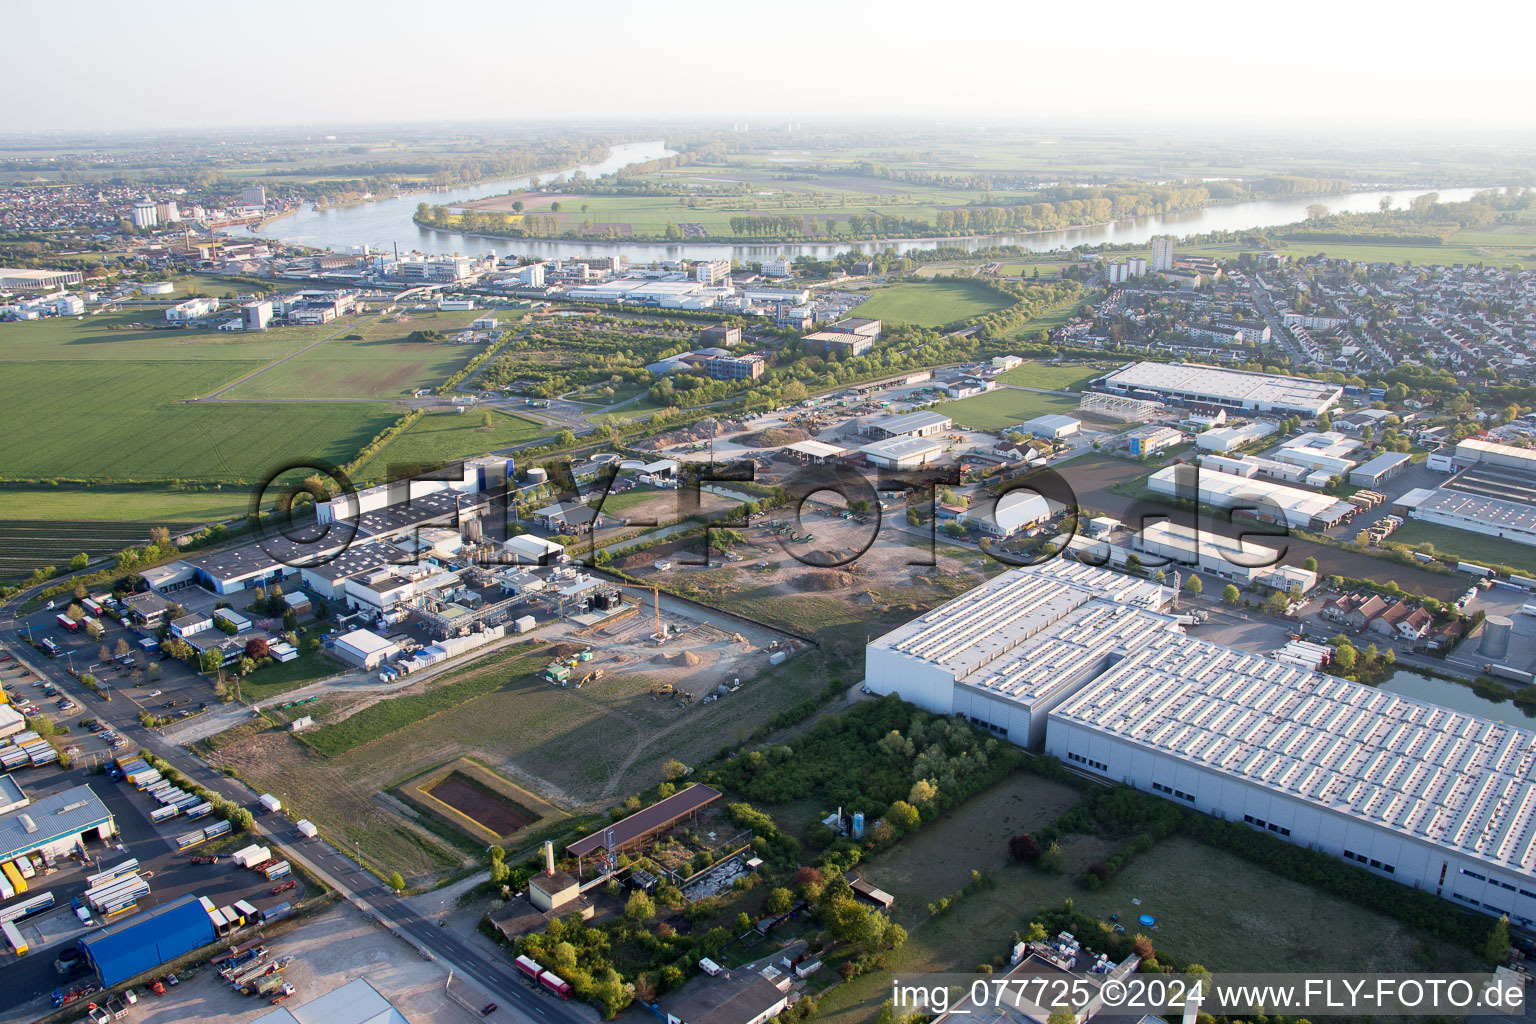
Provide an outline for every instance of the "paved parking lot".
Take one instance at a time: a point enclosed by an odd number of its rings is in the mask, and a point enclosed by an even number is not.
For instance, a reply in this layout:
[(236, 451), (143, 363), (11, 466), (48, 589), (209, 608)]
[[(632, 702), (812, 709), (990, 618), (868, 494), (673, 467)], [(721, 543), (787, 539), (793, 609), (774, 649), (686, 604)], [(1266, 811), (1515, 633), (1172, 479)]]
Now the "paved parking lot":
[[(260, 907), (302, 896), (302, 888), (275, 898), (269, 893), (275, 883), (228, 863), (195, 866), (189, 858), (201, 850), (176, 851), (173, 837), (216, 820), (208, 817), (195, 823), (179, 817), (156, 826), (147, 818), (154, 801), (128, 783), (111, 783), (105, 775), (80, 769), (61, 771), (55, 765), (16, 771), (12, 776), (34, 800), (83, 783), (90, 785), (112, 813), (120, 835), (112, 843), (87, 842), (85, 860), (60, 860), (54, 872), (33, 879), (27, 894), (53, 893), (58, 911), (22, 922), (20, 926), (33, 951), (20, 960), (8, 954), (0, 957), (0, 972), (4, 972), (7, 990), (35, 1017), (47, 1008), (47, 995), (64, 980), (52, 966), (60, 950), (68, 948), (89, 929), (82, 926), (69, 907), (69, 900), (84, 892), (86, 875), (131, 858), (138, 859), (152, 893), (123, 918), (191, 893), (206, 896), (223, 907), (243, 898)], [(226, 851), (246, 844), (238, 836), (226, 845)], [(79, 969), (70, 979), (83, 979), (86, 973)]]
[[(415, 1024), (466, 1024), (483, 1019), (466, 1007), (483, 1007), (489, 1000), (482, 992), (456, 978), (450, 995), (446, 987), (448, 972), (436, 962), (424, 960), (406, 943), (371, 922), (349, 905), (343, 905), (303, 924), (302, 928), (281, 932), (267, 943), (273, 955), (296, 957), (283, 974), (296, 991), (286, 1004), (291, 1010), (361, 976), (393, 1003)], [(162, 997), (144, 993), (131, 1015), (135, 1024), (168, 1024), (193, 1020), (211, 1024), (243, 1024), (273, 1009), (266, 1000), (240, 995), (210, 967), (202, 966)], [(487, 1019), (493, 1024), (527, 1020), (504, 1007)]]
[[(101, 619), (104, 630), (99, 640), (82, 633), (71, 633), (56, 624), (56, 609), (38, 611), (19, 624), (21, 635), (37, 640), (47, 638), (59, 646), (61, 652), (55, 660), (67, 668), (93, 674), (111, 691), (114, 700), (124, 699), (135, 706), (135, 712), (145, 710), (159, 716), (169, 715), (190, 709), (195, 712), (202, 703), (214, 701), (211, 683), (179, 661), (163, 657), (158, 650), (145, 650), (140, 643), (146, 636), (109, 618)], [(121, 641), (131, 651), (135, 663), (131, 667), (118, 664), (114, 657)], [(105, 661), (100, 657), (103, 646), (111, 657)], [(53, 708), (39, 701), (47, 713)]]

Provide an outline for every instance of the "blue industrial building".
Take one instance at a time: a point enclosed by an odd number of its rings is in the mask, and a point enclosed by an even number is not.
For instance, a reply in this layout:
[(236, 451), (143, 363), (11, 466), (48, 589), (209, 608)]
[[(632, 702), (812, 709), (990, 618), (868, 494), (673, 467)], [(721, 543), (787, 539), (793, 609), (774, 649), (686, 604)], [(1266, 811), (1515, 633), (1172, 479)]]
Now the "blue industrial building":
[(84, 937), (79, 942), (79, 948), (95, 971), (102, 987), (114, 986), (142, 974), (215, 941), (216, 933), (212, 919), (196, 895), (187, 895), (136, 917)]

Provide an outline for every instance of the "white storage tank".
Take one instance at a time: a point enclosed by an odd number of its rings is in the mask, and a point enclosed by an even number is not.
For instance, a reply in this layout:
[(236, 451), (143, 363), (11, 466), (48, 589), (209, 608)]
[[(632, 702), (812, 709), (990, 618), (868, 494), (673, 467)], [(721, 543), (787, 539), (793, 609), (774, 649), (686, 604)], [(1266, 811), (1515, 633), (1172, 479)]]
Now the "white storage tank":
[(541, 484), (547, 482), (548, 478), (548, 471), (541, 467), (530, 467), (526, 472), (526, 482), (529, 484)]

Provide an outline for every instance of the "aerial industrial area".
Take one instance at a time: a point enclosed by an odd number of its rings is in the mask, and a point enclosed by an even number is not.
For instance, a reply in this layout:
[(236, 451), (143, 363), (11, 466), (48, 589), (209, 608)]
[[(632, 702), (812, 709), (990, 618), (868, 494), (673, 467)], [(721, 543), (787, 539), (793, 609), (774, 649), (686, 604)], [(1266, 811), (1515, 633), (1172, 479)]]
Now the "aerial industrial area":
[[(723, 114), (678, 78), (674, 107), (594, 123), (585, 83), (561, 88), (570, 118), (521, 124), (485, 105), (499, 83), (470, 68), (461, 124), (419, 95), (367, 107), (342, 66), (271, 86), (272, 127), (140, 130), (18, 108), (0, 132), (0, 678), (0, 1024), (196, 1021), (238, 1024), (663, 1021), (667, 1024), (1007, 1022), (1014, 1024), (1296, 1024), (1339, 1007), (1217, 994), (1222, 977), (1476, 979), (1475, 1006), (1350, 1006), (1346, 1015), (1522, 1021), (1536, 952), (1536, 351), (1536, 148), (1524, 130), (1317, 129), (1073, 127), (1000, 107), (970, 127), (939, 111), (895, 119), (786, 83), (788, 108), (831, 102), (820, 120)], [(223, 124), (207, 95), (90, 72), (100, 89), (164, 98), (177, 123)], [(406, 52), (388, 17), (337, 45), (369, 66)], [(7, 95), (36, 95), (36, 71), (7, 70)], [(1289, 30), (1253, 44), (1274, 58)]]

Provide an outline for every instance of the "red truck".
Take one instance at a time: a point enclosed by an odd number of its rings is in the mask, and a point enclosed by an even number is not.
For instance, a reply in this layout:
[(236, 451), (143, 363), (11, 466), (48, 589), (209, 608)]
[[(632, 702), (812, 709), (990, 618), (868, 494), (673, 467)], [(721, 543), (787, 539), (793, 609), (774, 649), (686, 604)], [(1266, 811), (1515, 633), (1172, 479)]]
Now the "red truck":
[(545, 971), (539, 976), (539, 984), (564, 1000), (570, 999), (573, 990), (570, 984), (551, 972)]

